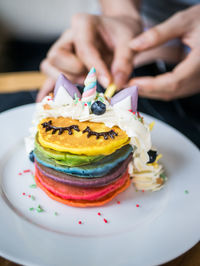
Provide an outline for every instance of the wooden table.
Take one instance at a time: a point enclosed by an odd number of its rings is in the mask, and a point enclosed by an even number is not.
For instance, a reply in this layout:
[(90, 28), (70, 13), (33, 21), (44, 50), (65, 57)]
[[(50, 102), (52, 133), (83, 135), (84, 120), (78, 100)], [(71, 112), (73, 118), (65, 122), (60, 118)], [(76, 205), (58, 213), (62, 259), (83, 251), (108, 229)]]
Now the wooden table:
[[(30, 90), (41, 87), (45, 79), (44, 75), (38, 72), (34, 71), (35, 72), (26, 72), (14, 73), (0, 74), (0, 93), (10, 92), (10, 93), (18, 91)], [(200, 243), (196, 245), (188, 251), (179, 257), (163, 265), (166, 266), (200, 266)], [(18, 264), (12, 262), (1, 257), (0, 258), (0, 266), (17, 266)], [(3, 239), (0, 240), (3, 241)]]

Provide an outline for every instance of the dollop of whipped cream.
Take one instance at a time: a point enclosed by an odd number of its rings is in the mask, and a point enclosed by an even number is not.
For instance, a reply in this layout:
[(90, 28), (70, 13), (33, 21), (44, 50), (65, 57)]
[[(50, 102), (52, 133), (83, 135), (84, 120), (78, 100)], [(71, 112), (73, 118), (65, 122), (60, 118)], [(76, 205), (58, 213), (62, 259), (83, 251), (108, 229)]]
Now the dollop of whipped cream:
[(146, 164), (144, 164), (138, 157), (134, 158), (134, 162), (129, 163), (129, 174), (132, 176), (132, 180), (137, 190), (142, 190), (144, 191), (148, 190), (155, 191), (160, 190), (163, 186), (167, 178), (164, 174), (164, 169), (162, 165), (157, 162)]
[(36, 110), (30, 131), (30, 136), (25, 139), (26, 148), (28, 153), (34, 149), (34, 142), (37, 131), (37, 127), (41, 120), (45, 118), (52, 117), (56, 118), (61, 116), (70, 118), (84, 122), (82, 121), (100, 122), (111, 128), (116, 125), (126, 132), (130, 139), (130, 143), (134, 150), (133, 159), (129, 167), (129, 174), (133, 177), (133, 181), (138, 189), (145, 190), (155, 190), (162, 186), (156, 183), (157, 179), (163, 171), (162, 166), (156, 167), (146, 164), (149, 160), (148, 152), (151, 148), (151, 138), (149, 126), (139, 117), (128, 110), (122, 109), (117, 106), (111, 106), (102, 93), (97, 96), (106, 104), (106, 112), (101, 115), (96, 115), (91, 113), (91, 109), (89, 104), (83, 102), (77, 98), (70, 103), (63, 105), (58, 104), (49, 96), (45, 97), (41, 102), (36, 104)]

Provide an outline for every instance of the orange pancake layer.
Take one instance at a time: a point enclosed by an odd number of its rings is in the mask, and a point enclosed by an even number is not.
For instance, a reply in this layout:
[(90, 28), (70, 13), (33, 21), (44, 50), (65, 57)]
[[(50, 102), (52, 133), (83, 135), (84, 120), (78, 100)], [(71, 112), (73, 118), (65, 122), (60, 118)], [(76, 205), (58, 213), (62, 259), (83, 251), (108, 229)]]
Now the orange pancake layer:
[(74, 200), (64, 199), (57, 196), (52, 193), (45, 188), (40, 182), (36, 175), (35, 174), (35, 179), (37, 186), (41, 188), (50, 198), (64, 204), (75, 207), (92, 207), (104, 205), (110, 201), (120, 193), (127, 189), (129, 186), (131, 182), (130, 181), (129, 175), (130, 174), (126, 173), (127, 180), (126, 181), (121, 187), (103, 197), (98, 200), (94, 201), (80, 200)]

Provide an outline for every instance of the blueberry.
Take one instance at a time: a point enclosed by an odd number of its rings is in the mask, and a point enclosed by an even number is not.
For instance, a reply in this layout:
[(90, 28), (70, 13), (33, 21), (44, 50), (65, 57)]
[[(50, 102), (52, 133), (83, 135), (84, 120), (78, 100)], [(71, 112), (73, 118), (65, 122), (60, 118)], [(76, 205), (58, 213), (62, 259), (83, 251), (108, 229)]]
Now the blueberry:
[(29, 154), (29, 160), (32, 162), (34, 162), (34, 154), (32, 150)]
[(106, 109), (106, 105), (100, 101), (96, 101), (91, 105), (91, 109), (92, 113), (94, 113), (96, 115), (103, 115), (101, 114), (105, 113)]
[(157, 155), (157, 151), (151, 150), (148, 151), (149, 159), (148, 163), (152, 163), (155, 162)]

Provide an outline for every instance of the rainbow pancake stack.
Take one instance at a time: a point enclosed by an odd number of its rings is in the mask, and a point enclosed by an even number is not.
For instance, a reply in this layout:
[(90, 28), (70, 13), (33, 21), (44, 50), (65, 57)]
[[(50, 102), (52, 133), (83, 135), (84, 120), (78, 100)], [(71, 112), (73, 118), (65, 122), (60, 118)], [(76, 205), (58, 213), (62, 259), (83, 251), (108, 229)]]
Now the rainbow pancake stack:
[(54, 95), (45, 97), (41, 103), (37, 106), (33, 136), (32, 139), (34, 144), (31, 150), (34, 149), (35, 173), (35, 179), (38, 186), (52, 199), (71, 206), (80, 207), (100, 206), (110, 201), (117, 195), (130, 186), (130, 176), (133, 177), (136, 187), (142, 190), (155, 190), (160, 189), (164, 182), (161, 178), (162, 168), (156, 162), (157, 155), (156, 151), (151, 151), (151, 142), (149, 126), (145, 124), (142, 117), (136, 112), (138, 95), (136, 86), (125, 89), (118, 93), (108, 100), (103, 93), (97, 92), (96, 70), (92, 67), (84, 83), (85, 85), (82, 95), (75, 85), (74, 85), (61, 74), (57, 81), (54, 91)]
[[(34, 151), (35, 161), (35, 179), (38, 186), (47, 193), (47, 195), (53, 199), (68, 205), (79, 207), (97, 206), (105, 204), (127, 188), (130, 184), (130, 180), (128, 172), (128, 163), (132, 160), (133, 152), (133, 147), (129, 145), (130, 139), (125, 131), (116, 126), (109, 128), (103, 123), (87, 121), (82, 122), (76, 119), (61, 116), (55, 117), (50, 117), (43, 118), (38, 125), (38, 130), (35, 139), (35, 147)], [(97, 97), (96, 90), (96, 73), (94, 67), (88, 75), (85, 83), (85, 87), (81, 101), (79, 100), (81, 96), (78, 90), (68, 82), (64, 76), (60, 77), (56, 85), (54, 96), (54, 104), (61, 104), (60, 98), (62, 102), (65, 94), (61, 91), (62, 97), (58, 95), (58, 90), (66, 91), (69, 95), (73, 93), (72, 97), (78, 99), (77, 104), (93, 109), (94, 114), (99, 112), (99, 117), (105, 110), (105, 104), (101, 101), (95, 101)], [(49, 103), (43, 106), (51, 111)], [(102, 103), (103, 108), (100, 109)]]

